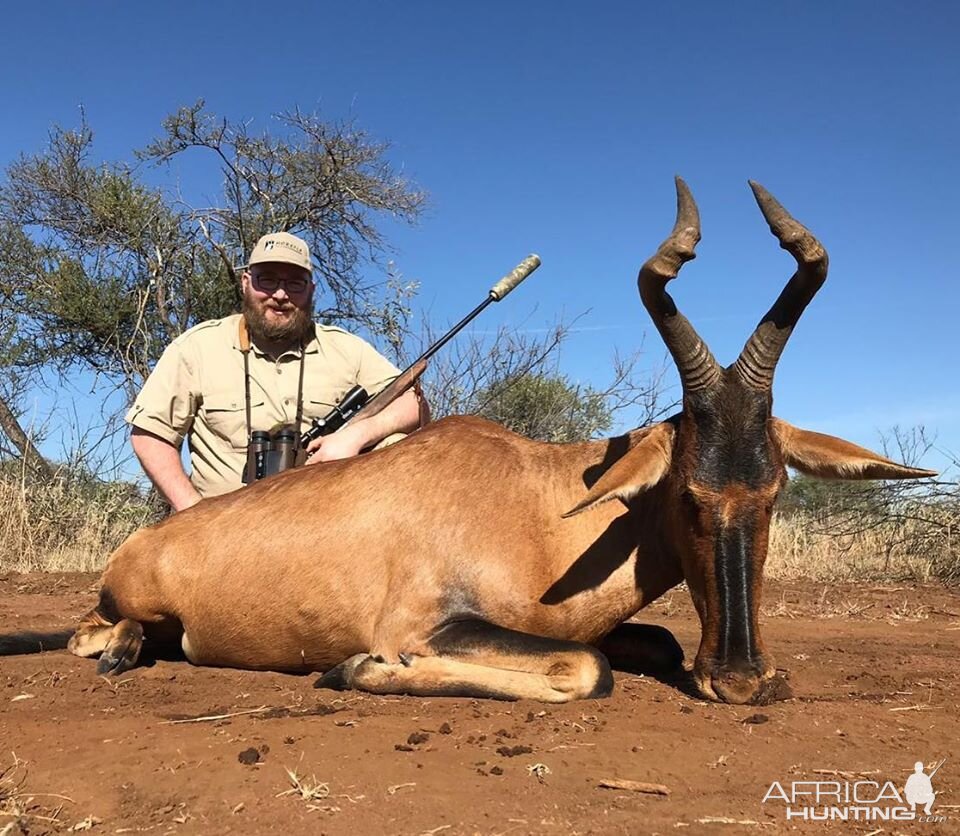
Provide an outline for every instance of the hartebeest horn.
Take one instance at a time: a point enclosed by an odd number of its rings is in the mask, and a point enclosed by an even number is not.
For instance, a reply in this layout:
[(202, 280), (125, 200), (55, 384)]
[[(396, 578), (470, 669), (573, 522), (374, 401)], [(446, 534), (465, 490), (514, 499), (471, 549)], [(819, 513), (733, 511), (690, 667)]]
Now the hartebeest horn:
[(782, 248), (791, 253), (797, 261), (798, 269), (748, 340), (736, 362), (735, 367), (741, 379), (750, 387), (762, 390), (771, 388), (776, 365), (791, 333), (804, 310), (825, 280), (828, 267), (828, 256), (821, 244), (807, 229), (794, 219), (772, 195), (756, 182), (749, 181), (758, 204), (773, 233), (778, 239)]
[(638, 283), (641, 299), (663, 339), (677, 366), (684, 392), (691, 392), (709, 387), (719, 379), (721, 371), (710, 351), (687, 319), (679, 313), (673, 300), (666, 290), (666, 283), (676, 277), (682, 264), (695, 258), (694, 248), (700, 239), (700, 222), (698, 209), (688, 187), (680, 177), (676, 177), (677, 201), (677, 216), (675, 225), (670, 235), (661, 245), (656, 254), (643, 265), (638, 276)]

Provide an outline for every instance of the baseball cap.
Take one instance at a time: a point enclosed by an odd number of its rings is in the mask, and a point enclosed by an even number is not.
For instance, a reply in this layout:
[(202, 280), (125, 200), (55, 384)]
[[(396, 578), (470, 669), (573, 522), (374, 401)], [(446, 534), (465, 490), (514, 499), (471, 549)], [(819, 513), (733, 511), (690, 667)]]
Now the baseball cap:
[(247, 266), (260, 263), (271, 262), (280, 262), (292, 264), (312, 272), (312, 265), (308, 246), (306, 242), (300, 238), (287, 232), (276, 232), (265, 235), (259, 239), (252, 252)]

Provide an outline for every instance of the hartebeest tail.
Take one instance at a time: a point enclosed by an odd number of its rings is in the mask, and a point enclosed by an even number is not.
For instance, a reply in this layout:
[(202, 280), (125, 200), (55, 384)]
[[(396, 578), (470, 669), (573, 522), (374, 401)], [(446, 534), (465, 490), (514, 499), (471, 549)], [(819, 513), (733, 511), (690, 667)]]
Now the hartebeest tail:
[(0, 656), (17, 655), (24, 655), (68, 648), (68, 643), (75, 631), (71, 630), (53, 630), (51, 631), (24, 631), (6, 635), (0, 635)]
[[(812, 475), (840, 478), (919, 478), (933, 472), (904, 466), (842, 440), (792, 427), (772, 415), (772, 385), (776, 364), (793, 329), (827, 275), (827, 254), (816, 238), (756, 183), (753, 191), (773, 234), (797, 262), (797, 270), (732, 365), (722, 369), (666, 290), (701, 239), (698, 209), (684, 182), (677, 179), (677, 221), (671, 234), (639, 272), (639, 295), (676, 363), (683, 389), (683, 410), (669, 420), (610, 440), (564, 445), (536, 443), (477, 418), (449, 418), (431, 425), (391, 448), (347, 461), (297, 469), (199, 504), (129, 538), (108, 562), (100, 605), (84, 619), (70, 645), (74, 653), (101, 656), (99, 670), (114, 673), (135, 665), (142, 643), (179, 640), (189, 660), (199, 664), (325, 672), (317, 685), (385, 693), (465, 695), (562, 701), (609, 694), (613, 684), (608, 658), (629, 669), (675, 667), (683, 655), (667, 631), (624, 622), (675, 584), (686, 580), (703, 627), (693, 675), (704, 695), (736, 704), (755, 699), (775, 670), (761, 638), (758, 616), (771, 513), (789, 465)], [(307, 505), (323, 513), (302, 514)]]

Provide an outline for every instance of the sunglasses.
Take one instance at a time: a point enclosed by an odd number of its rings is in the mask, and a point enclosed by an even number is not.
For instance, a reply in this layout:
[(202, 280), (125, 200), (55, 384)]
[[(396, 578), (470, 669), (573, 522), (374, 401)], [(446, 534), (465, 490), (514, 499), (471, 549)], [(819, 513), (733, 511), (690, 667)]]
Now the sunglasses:
[(282, 285), (287, 293), (291, 295), (301, 294), (307, 290), (310, 283), (308, 279), (300, 277), (295, 277), (279, 278), (272, 276), (251, 276), (252, 280), (257, 290), (267, 293), (273, 293)]

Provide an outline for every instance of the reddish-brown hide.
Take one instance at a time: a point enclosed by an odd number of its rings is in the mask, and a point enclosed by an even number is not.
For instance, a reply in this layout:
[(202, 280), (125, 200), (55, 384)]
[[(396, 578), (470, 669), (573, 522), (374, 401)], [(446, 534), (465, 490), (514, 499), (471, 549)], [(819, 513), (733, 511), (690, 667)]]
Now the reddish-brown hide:
[(437, 422), (391, 448), (349, 461), (295, 470), (199, 505), (130, 537), (108, 562), (100, 606), (83, 621), (70, 645), (78, 655), (101, 655), (100, 670), (117, 672), (135, 664), (142, 641), (178, 639), (194, 663), (262, 669), (327, 671), (319, 685), (384, 693), (457, 694), (560, 701), (609, 693), (612, 683), (607, 660), (596, 647), (637, 662), (678, 662), (672, 643), (658, 632), (622, 623), (677, 583), (686, 579), (702, 623), (702, 639), (693, 669), (698, 688), (709, 697), (739, 704), (755, 698), (775, 668), (761, 641), (758, 612), (772, 507), (790, 466), (814, 475), (838, 478), (918, 478), (932, 472), (905, 467), (847, 442), (795, 428), (771, 416), (775, 364), (799, 316), (827, 275), (827, 256), (819, 242), (758, 185), (751, 185), (773, 233), (798, 262), (796, 273), (731, 366), (722, 369), (665, 290), (700, 239), (698, 212), (686, 185), (677, 179), (678, 212), (675, 230), (639, 273), (640, 296), (677, 364), (683, 387), (683, 410), (670, 420), (611, 440), (563, 445), (535, 443), (479, 418), (451, 418)]

